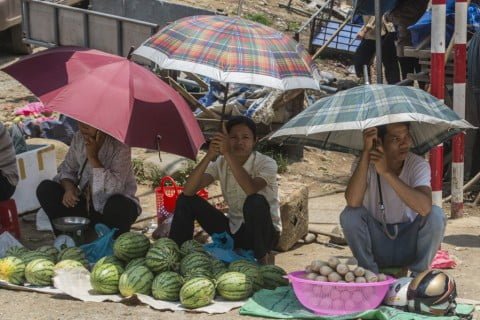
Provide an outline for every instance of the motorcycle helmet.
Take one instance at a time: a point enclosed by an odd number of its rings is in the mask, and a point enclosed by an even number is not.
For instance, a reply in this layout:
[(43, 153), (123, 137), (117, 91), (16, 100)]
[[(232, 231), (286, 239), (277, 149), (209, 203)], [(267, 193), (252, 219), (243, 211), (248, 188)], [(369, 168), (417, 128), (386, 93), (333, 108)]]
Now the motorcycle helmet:
[(452, 277), (439, 270), (427, 270), (421, 273), (420, 273), (411, 281), (407, 292), (408, 310), (412, 312), (436, 315), (446, 315), (454, 313), (456, 306), (455, 298), (457, 297), (456, 286), (455, 282)]
[(403, 277), (398, 279), (390, 285), (389, 289), (384, 299), (384, 304), (390, 306), (400, 308), (407, 308), (407, 293), (409, 285), (413, 278), (410, 277)]

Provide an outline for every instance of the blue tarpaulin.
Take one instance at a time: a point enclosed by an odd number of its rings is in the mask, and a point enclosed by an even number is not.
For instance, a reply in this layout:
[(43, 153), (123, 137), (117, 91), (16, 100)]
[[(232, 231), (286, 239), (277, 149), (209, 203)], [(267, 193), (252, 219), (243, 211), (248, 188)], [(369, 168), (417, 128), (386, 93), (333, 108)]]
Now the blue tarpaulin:
[[(330, 43), (329, 42), (328, 48), (346, 52), (355, 52), (357, 48), (360, 43), (360, 39), (357, 39), (356, 36), (358, 32), (364, 24), (353, 24), (347, 23), (339, 33), (338, 35), (334, 37)], [(328, 21), (321, 29), (319, 33), (313, 38), (312, 43), (316, 46), (321, 46), (328, 41), (335, 31), (337, 30), (341, 23), (336, 21)]]

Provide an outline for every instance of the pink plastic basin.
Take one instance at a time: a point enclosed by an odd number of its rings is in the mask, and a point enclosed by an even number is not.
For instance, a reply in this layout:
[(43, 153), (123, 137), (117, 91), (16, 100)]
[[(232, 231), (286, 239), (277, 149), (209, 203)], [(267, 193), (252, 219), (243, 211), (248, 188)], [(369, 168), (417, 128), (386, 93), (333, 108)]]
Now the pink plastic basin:
[(386, 281), (369, 283), (346, 283), (324, 282), (306, 279), (304, 277), (305, 271), (296, 271), (287, 275), (292, 284), (296, 296), (302, 305), (307, 308), (318, 314), (327, 315), (340, 315), (364, 311), (378, 307), (383, 300), (390, 286), (396, 279), (388, 277)]

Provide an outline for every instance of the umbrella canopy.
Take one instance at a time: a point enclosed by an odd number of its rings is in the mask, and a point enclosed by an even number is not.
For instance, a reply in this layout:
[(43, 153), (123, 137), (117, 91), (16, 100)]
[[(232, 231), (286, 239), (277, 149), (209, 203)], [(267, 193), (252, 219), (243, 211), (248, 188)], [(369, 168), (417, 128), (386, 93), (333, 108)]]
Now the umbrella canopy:
[(47, 107), (97, 128), (117, 139), (131, 146), (165, 151), (194, 159), (199, 148), (204, 142), (203, 135), (196, 120), (184, 99), (173, 89), (148, 70), (125, 58), (95, 50), (75, 47), (57, 47), (29, 56), (3, 69), (7, 73), (19, 81), (37, 96)]
[(361, 132), (368, 128), (393, 123), (410, 122), (410, 131), (413, 141), (412, 151), (418, 154), (422, 154), (461, 131), (470, 128), (476, 128), (461, 118), (441, 101), (426, 92), (416, 88), (391, 85), (364, 85), (340, 92), (334, 95), (319, 100), (293, 118), (272, 135), (270, 139), (287, 144), (303, 144), (336, 151), (358, 154), (363, 150), (363, 136)]
[(210, 15), (206, 16), (194, 16), (181, 19), (167, 26), (143, 43), (134, 53), (153, 61), (162, 68), (196, 73), (221, 82), (259, 85), (284, 90), (304, 88), (318, 89), (318, 70), (311, 58), (301, 45), (288, 36), (274, 29), (261, 24), (237, 17), (232, 17)]

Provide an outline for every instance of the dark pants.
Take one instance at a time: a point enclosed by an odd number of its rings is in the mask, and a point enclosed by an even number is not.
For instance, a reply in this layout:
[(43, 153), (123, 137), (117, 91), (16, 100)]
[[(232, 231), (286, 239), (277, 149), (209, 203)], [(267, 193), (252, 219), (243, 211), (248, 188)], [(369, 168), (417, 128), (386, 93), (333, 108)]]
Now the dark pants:
[(4, 177), (0, 172), (0, 201), (4, 201), (10, 199), (14, 192), (15, 192), (16, 186), (14, 186), (11, 184), (10, 183), (6, 177)]
[[(394, 84), (400, 81), (400, 73), (396, 51), (395, 42), (395, 33), (388, 33), (382, 37), (382, 63), (384, 68), (386, 80), (388, 84)], [(357, 77), (363, 77), (363, 66), (366, 65), (369, 67), (376, 51), (376, 45), (375, 40), (363, 39), (357, 49), (354, 56), (354, 64)]]
[[(407, 77), (408, 72), (409, 73), (413, 73), (412, 74), (421, 72), (421, 67), (419, 63), (419, 59), (418, 58), (410, 57), (399, 57), (398, 60), (400, 64), (401, 70), (402, 78), (404, 81)], [(419, 82), (419, 87), (423, 89), (425, 87), (425, 83), (423, 82)]]
[(228, 232), (233, 238), (235, 248), (250, 249), (254, 251), (254, 255), (258, 259), (262, 258), (276, 246), (279, 236), (273, 225), (270, 212), (270, 207), (264, 196), (256, 194), (247, 197), (243, 206), (244, 222), (238, 231), (234, 234), (231, 233), (229, 226), (229, 219), (220, 211), (211, 205), (205, 200), (197, 196), (186, 196), (182, 194), (178, 198), (174, 215), (170, 231), (170, 238), (180, 245), (186, 241), (192, 239), (194, 228), (194, 221), (197, 220), (201, 227), (209, 234)]
[[(132, 225), (138, 217), (138, 211), (137, 204), (132, 200), (120, 194), (113, 195), (109, 197), (105, 205), (102, 213), (98, 213), (91, 208), (89, 213), (87, 210), (86, 200), (84, 196), (80, 196), (80, 200), (75, 207), (70, 208), (63, 205), (62, 201), (65, 191), (61, 184), (50, 180), (44, 180), (39, 185), (36, 192), (39, 202), (51, 221), (59, 217), (74, 216), (89, 217), (92, 226), (98, 223), (102, 223), (111, 228), (118, 228), (119, 230), (116, 234), (116, 236), (129, 231)], [(58, 230), (54, 230), (55, 234), (59, 234)]]

